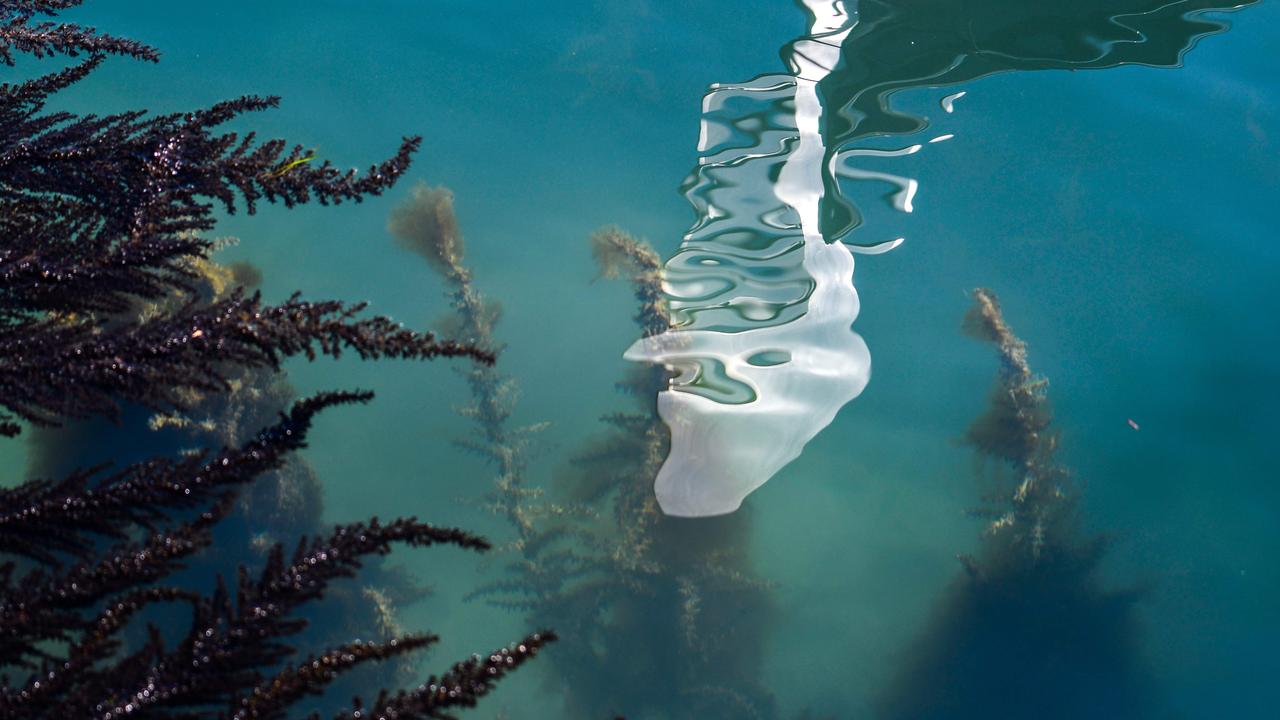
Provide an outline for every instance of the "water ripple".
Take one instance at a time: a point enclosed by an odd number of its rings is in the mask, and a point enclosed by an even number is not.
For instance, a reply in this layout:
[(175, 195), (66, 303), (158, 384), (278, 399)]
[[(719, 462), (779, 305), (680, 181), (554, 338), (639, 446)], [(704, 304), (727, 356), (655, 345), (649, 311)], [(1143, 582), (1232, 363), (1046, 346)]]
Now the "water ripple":
[[(951, 86), (997, 72), (1016, 70), (1105, 68), (1123, 64), (1176, 66), (1196, 39), (1226, 27), (1204, 13), (1252, 4), (1223, 5), (1213, 0), (1077, 0), (1049, 5), (1022, 0), (940, 3), (929, 0), (860, 0), (856, 19), (840, 0), (802, 0), (811, 20), (810, 32), (782, 49), (791, 73), (766, 75), (744, 83), (712, 85), (703, 99), (697, 166), (682, 188), (698, 218), (664, 270), (664, 286), (672, 311), (672, 330), (635, 343), (625, 357), (674, 367), (679, 374), (658, 397), (658, 411), (673, 433), (670, 453), (654, 484), (659, 503), (668, 515), (699, 516), (727, 513), (797, 455), (869, 381), (870, 357), (862, 338), (850, 329), (860, 306), (852, 281), (855, 254), (876, 255), (902, 244), (897, 228), (867, 230), (862, 212), (846, 192), (888, 186), (883, 206), (895, 213), (913, 213), (918, 184), (912, 177), (875, 168), (880, 162), (896, 162), (955, 136), (949, 133), (903, 140), (926, 130), (928, 120), (890, 107), (889, 96), (904, 89)], [(952, 91), (936, 101), (948, 115), (966, 91)], [(900, 148), (867, 147), (899, 138)], [(854, 241), (859, 236), (889, 235), (890, 240)]]
[[(717, 515), (737, 510), (743, 498), (798, 455), (802, 449), (868, 381), (871, 361), (864, 342), (851, 328), (860, 306), (852, 284), (853, 254), (844, 244), (830, 243), (821, 230), (821, 200), (836, 160), (827, 151), (820, 129), (822, 107), (816, 85), (838, 63), (840, 43), (854, 23), (840, 2), (810, 2), (814, 20), (810, 34), (792, 43), (787, 54), (793, 75), (765, 75), (747, 83), (713, 85), (704, 98), (699, 163), (684, 192), (699, 216), (663, 273), (674, 319), (672, 331), (640, 341), (626, 353), (629, 359), (663, 363), (680, 371), (669, 389), (659, 394), (658, 411), (673, 433), (670, 453), (654, 484), (658, 500), (665, 513), (683, 516)], [(902, 203), (910, 206), (910, 189)]]

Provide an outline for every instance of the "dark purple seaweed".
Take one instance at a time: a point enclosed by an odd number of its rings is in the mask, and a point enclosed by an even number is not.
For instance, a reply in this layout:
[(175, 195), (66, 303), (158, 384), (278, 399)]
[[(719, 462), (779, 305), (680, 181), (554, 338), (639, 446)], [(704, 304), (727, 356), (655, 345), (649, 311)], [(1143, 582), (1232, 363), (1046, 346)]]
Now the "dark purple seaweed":
[[(489, 366), (495, 358), (488, 350), (405, 329), (386, 317), (361, 317), (363, 305), (299, 299), (272, 306), (240, 289), (201, 296), (214, 245), (199, 234), (214, 227), (213, 210), (254, 212), (259, 202), (336, 204), (382, 193), (404, 173), (421, 139), (405, 137), (395, 155), (365, 172), (341, 171), (282, 140), (218, 132), (218, 127), (237, 116), (274, 107), (278, 99), (247, 96), (188, 113), (159, 115), (136, 111), (104, 116), (44, 111), (50, 96), (87, 78), (109, 54), (156, 62), (159, 52), (138, 42), (47, 19), (81, 0), (0, 0), (0, 63), (13, 66), (18, 55), (85, 57), (66, 68), (34, 79), (0, 85), (0, 432), (13, 437), (27, 424), (49, 428), (90, 417), (117, 418), (134, 406), (175, 414), (248, 381), (266, 382), (286, 356), (353, 353), (365, 359), (461, 357)], [(299, 401), (277, 421), (246, 440), (178, 457), (156, 456), (116, 469), (98, 466), (0, 489), (0, 604), (0, 719), (149, 717), (154, 718), (280, 718), (350, 669), (421, 649), (435, 641), (427, 633), (330, 647), (299, 663), (289, 642), (307, 625), (301, 611), (327, 594), (332, 580), (354, 575), (368, 557), (387, 554), (393, 544), (488, 549), (482, 538), (408, 518), (358, 523), (303, 539), (288, 560), (281, 543), (270, 544), (260, 572), (241, 566), (233, 583), (211, 578), (202, 592), (176, 581), (176, 574), (211, 544), (215, 528), (230, 515), (240, 490), (282, 469), (290, 453), (303, 447), (315, 414), (329, 406), (370, 400), (370, 393), (338, 391)], [(555, 636), (545, 631), (483, 658), (466, 661), (410, 692), (376, 691), (377, 707), (402, 718), (448, 717), (447, 709), (470, 706)], [(176, 629), (166, 622), (162, 606), (186, 606), (191, 621)]]

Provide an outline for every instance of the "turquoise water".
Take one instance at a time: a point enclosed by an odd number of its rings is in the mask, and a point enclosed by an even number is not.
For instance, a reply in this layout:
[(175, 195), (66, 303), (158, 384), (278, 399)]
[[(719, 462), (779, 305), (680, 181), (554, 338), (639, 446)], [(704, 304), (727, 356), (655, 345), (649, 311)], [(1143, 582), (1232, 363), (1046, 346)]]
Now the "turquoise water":
[[(879, 197), (888, 185), (849, 190), (866, 217), (865, 240), (905, 236), (904, 246), (884, 255), (858, 257), (854, 279), (863, 307), (854, 327), (871, 348), (871, 382), (800, 455), (744, 502), (756, 574), (776, 584), (760, 682), (776, 695), (778, 716), (865, 717), (960, 568), (954, 556), (977, 548), (982, 524), (963, 513), (979, 501), (971, 450), (956, 442), (985, 405), (995, 367), (991, 351), (958, 331), (973, 286), (998, 292), (1011, 325), (1028, 343), (1032, 367), (1048, 378), (1065, 463), (1081, 482), (1084, 528), (1111, 537), (1103, 575), (1113, 587), (1139, 586), (1140, 649), (1162, 717), (1267, 717), (1280, 699), (1274, 680), (1280, 636), (1280, 492), (1277, 488), (1277, 260), (1280, 100), (1272, 56), (1280, 10), (1263, 3), (1225, 15), (1230, 31), (1202, 39), (1175, 70), (1140, 67), (1010, 72), (943, 88), (923, 84), (891, 95), (892, 107), (930, 120), (925, 134), (956, 137), (876, 168), (919, 180), (911, 215), (888, 213)], [(283, 95), (283, 108), (237, 124), (304, 144), (339, 165), (364, 165), (390, 154), (403, 134), (426, 137), (409, 178), (451, 187), (477, 287), (504, 306), (501, 369), (519, 383), (518, 423), (549, 421), (529, 480), (548, 485), (623, 399), (613, 387), (628, 365), (620, 356), (637, 336), (632, 298), (623, 284), (598, 281), (586, 238), (599, 226), (616, 223), (670, 257), (694, 218), (679, 186), (696, 162), (701, 97), (709, 84), (785, 72), (779, 50), (807, 31), (805, 14), (791, 3), (678, 3), (226, 2), (190, 7), (142, 1), (91, 3), (71, 17), (158, 46), (165, 56), (157, 67), (113, 60), (65, 99), (75, 110), (188, 109), (245, 93)], [(336, 522), (409, 513), (505, 539), (509, 526), (469, 504), (492, 487), (492, 471), (451, 442), (473, 430), (452, 409), (468, 400), (463, 378), (447, 366), (343, 361), (288, 366), (298, 391), (362, 387), (379, 393), (374, 405), (328, 413), (305, 454), (324, 484), (325, 519)], [(448, 309), (441, 283), (425, 264), (397, 248), (386, 229), (387, 215), (409, 194), (407, 182), (384, 197), (341, 208), (270, 209), (226, 218), (217, 232), (242, 239), (224, 258), (250, 260), (263, 270), (265, 295), (368, 299), (374, 310), (423, 328)], [(434, 585), (434, 595), (403, 608), (402, 624), (443, 636), (422, 669), (514, 640), (529, 629), (526, 617), (462, 598), (487, 580), (501, 577), (503, 561), (444, 551), (397, 552), (393, 557)], [(563, 678), (545, 661), (512, 678), (474, 717), (562, 717)], [(962, 89), (953, 114), (943, 113), (938, 100)]]

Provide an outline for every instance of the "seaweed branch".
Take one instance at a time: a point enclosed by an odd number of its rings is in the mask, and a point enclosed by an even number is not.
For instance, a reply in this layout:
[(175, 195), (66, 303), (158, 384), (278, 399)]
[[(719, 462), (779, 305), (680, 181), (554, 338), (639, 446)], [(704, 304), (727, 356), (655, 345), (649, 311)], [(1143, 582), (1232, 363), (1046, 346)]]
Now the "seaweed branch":
[[(342, 171), (287, 142), (218, 132), (232, 118), (274, 107), (278, 99), (246, 96), (192, 112), (153, 116), (141, 110), (105, 116), (44, 111), (51, 96), (89, 77), (108, 53), (156, 61), (155, 49), (85, 27), (39, 19), (79, 5), (80, 0), (0, 0), (0, 62), (12, 66), (19, 54), (89, 56), (61, 71), (0, 87), (0, 432), (13, 437), (25, 423), (47, 428), (96, 415), (118, 419), (136, 403), (158, 411), (151, 427), (191, 429), (235, 439), (247, 414), (262, 413), (262, 392), (235, 397), (246, 385), (268, 385), (285, 357), (352, 352), (365, 359), (467, 357), (486, 367), (494, 355), (482, 348), (404, 329), (386, 317), (360, 317), (360, 304), (290, 300), (273, 307), (231, 285), (253, 284), (252, 270), (218, 270), (209, 258), (218, 245), (199, 234), (214, 227), (214, 210), (254, 212), (258, 202), (338, 204), (381, 193), (403, 174), (421, 139), (406, 137), (392, 157), (364, 172)], [(195, 450), (176, 460), (160, 454), (110, 473), (101, 465), (0, 490), (0, 553), (11, 558), (0, 570), (0, 719), (155, 717), (169, 718), (279, 717), (350, 669), (427, 646), (432, 637), (421, 633), (372, 644), (343, 643), (322, 651), (308, 664), (279, 667), (295, 653), (289, 645), (307, 624), (300, 611), (329, 592), (331, 580), (352, 576), (369, 556), (386, 555), (393, 544), (489, 548), (478, 536), (405, 518), (382, 524), (376, 518), (303, 539), (288, 562), (281, 544), (264, 540), (265, 567), (255, 576), (242, 565), (231, 591), (219, 574), (214, 591), (188, 589), (174, 575), (213, 542), (213, 532), (228, 518), (240, 489), (283, 467), (287, 455), (303, 446), (314, 415), (328, 406), (369, 400), (358, 393), (324, 393), (298, 403), (267, 428), (217, 452)], [(443, 708), (471, 705), (554, 636), (546, 632), (486, 661), (465, 661), (441, 677), (447, 689), (378, 695), (389, 716), (446, 717)], [(225, 399), (222, 427), (182, 415), (219, 396)], [(188, 605), (193, 619), (186, 629), (169, 627), (161, 604)], [(146, 622), (141, 642), (125, 637), (131, 627)]]
[[(367, 555), (387, 554), (393, 542), (419, 547), (443, 543), (483, 551), (489, 545), (482, 539), (459, 530), (437, 527), (408, 518), (384, 524), (376, 520), (338, 527), (326, 537), (300, 543), (290, 562), (277, 543), (256, 580), (242, 567), (233, 597), (222, 585), (209, 597), (176, 588), (144, 586), (169, 576), (187, 558), (210, 542), (209, 530), (226, 515), (226, 488), (250, 481), (264, 471), (279, 466), (284, 454), (303, 446), (312, 417), (325, 406), (368, 399), (367, 394), (338, 393), (305, 400), (246, 445), (202, 461), (169, 464), (153, 461), (134, 467), (91, 488), (80, 478), (5, 495), (2, 551), (24, 555), (51, 569), (32, 569), (14, 583), (11, 563), (0, 587), (0, 666), (37, 670), (25, 683), (0, 685), (0, 718), (18, 718), (110, 716), (159, 710), (183, 711), (182, 717), (214, 717), (198, 708), (235, 706), (251, 710), (255, 701), (240, 698), (244, 689), (263, 684), (261, 669), (278, 663), (294, 651), (282, 641), (306, 626), (294, 613), (304, 604), (321, 598), (332, 579), (351, 576)], [(156, 602), (189, 602), (195, 611), (190, 631), (169, 649), (160, 630), (152, 626), (150, 641), (134, 653), (115, 658), (121, 647), (119, 635), (129, 619)], [(285, 707), (304, 693), (317, 691), (331, 675), (284, 673), (261, 700), (265, 707)], [(87, 540), (92, 535), (126, 539), (129, 526), (150, 527), (190, 506), (206, 506), (194, 520), (154, 532), (141, 543), (125, 539), (102, 554), (92, 549)], [(365, 649), (335, 655), (347, 665), (379, 659), (391, 653)], [(60, 530), (67, 536), (52, 547), (32, 551), (32, 544)], [(65, 570), (58, 570), (57, 552), (84, 559)], [(400, 652), (425, 645), (414, 635)], [(81, 611), (105, 604), (105, 609), (87, 618)], [(65, 646), (61, 654), (51, 642)]]
[(21, 83), (0, 85), (0, 310), (0, 407), (0, 433), (11, 436), (21, 431), (20, 420), (39, 425), (56, 424), (57, 418), (116, 413), (116, 398), (162, 407), (174, 405), (175, 389), (212, 390), (225, 384), (219, 365), (272, 366), (283, 356), (350, 349), (367, 356), (422, 357), (464, 354), (491, 362), (486, 351), (402, 330), (387, 318), (356, 318), (360, 307), (333, 302), (303, 303), (296, 296), (280, 306), (264, 306), (258, 298), (235, 295), (207, 307), (191, 307), (145, 322), (111, 322), (137, 299), (155, 300), (193, 287), (193, 264), (207, 260), (213, 244), (197, 234), (213, 227), (215, 202), (229, 213), (242, 206), (252, 213), (259, 201), (330, 204), (380, 194), (403, 174), (421, 138), (405, 138), (394, 156), (362, 173), (337, 170), (329, 161), (300, 163), (302, 149), (279, 139), (258, 142), (253, 134), (219, 133), (220, 126), (244, 114), (274, 108), (278, 99), (246, 96), (191, 112), (152, 116), (141, 110), (105, 116), (44, 111), (49, 97), (90, 76), (107, 52), (155, 60), (150, 48), (74, 25), (33, 21), (80, 3), (68, 0), (0, 1), (0, 60), (12, 65), (15, 52), (36, 55), (91, 53), (87, 59), (64, 70)]
[(1047, 398), (1048, 381), (1035, 376), (1028, 365), (1026, 344), (1014, 334), (1004, 320), (997, 298), (990, 290), (980, 288), (974, 291), (974, 304), (965, 317), (963, 328), (967, 334), (995, 345), (1000, 358), (1000, 369), (988, 408), (967, 430), (966, 439), (980, 454), (1007, 462), (1016, 472), (1016, 481), (986, 514), (996, 517), (987, 527), (987, 533), (1026, 550), (1033, 562), (1039, 559), (1047, 544), (1054, 550), (1075, 530), (1067, 525), (1076, 494), (1070, 484), (1070, 474), (1053, 460), (1058, 446), (1057, 434), (1050, 430), (1052, 417)]
[[(368, 709), (357, 699), (354, 709), (334, 716), (334, 720), (360, 720), (367, 717), (402, 718), (406, 720), (453, 720), (452, 708), (473, 708), (480, 697), (488, 693), (504, 676), (520, 667), (549, 643), (558, 639), (554, 632), (545, 631), (532, 634), (510, 646), (499, 649), (485, 657), (477, 655), (468, 660), (456, 664), (447, 672), (439, 676), (433, 676), (413, 690), (391, 694), (383, 690)], [(319, 720), (319, 715), (313, 715), (311, 720)]]
[[(358, 318), (364, 304), (346, 305), (337, 301), (314, 303), (301, 301), (296, 295), (278, 306), (264, 306), (257, 293), (247, 297), (237, 290), (227, 298), (208, 305), (192, 303), (169, 315), (107, 327), (101, 320), (70, 321), (57, 317), (0, 326), (0, 403), (18, 418), (40, 425), (56, 425), (59, 418), (82, 418), (94, 414), (118, 416), (120, 399), (136, 402), (158, 410), (183, 409), (183, 396), (192, 392), (221, 392), (227, 390), (227, 366), (279, 368), (280, 358), (300, 354), (314, 360), (318, 352), (338, 358), (346, 348), (364, 359), (401, 358), (470, 357), (483, 363), (492, 363), (492, 354), (478, 348), (407, 330), (385, 317)], [(0, 413), (0, 422), (10, 418)]]
[(58, 553), (86, 561), (96, 549), (95, 537), (124, 540), (130, 526), (140, 526), (151, 531), (178, 511), (201, 507), (237, 486), (281, 465), (284, 454), (300, 448), (316, 412), (335, 405), (368, 401), (373, 396), (368, 392), (324, 393), (298, 403), (274, 425), (261, 431), (256, 437), (241, 448), (226, 449), (209, 457), (203, 455), (176, 461), (157, 457), (101, 478), (99, 469), (77, 472), (59, 481), (33, 480), (13, 488), (0, 489), (0, 553), (23, 556), (47, 564), (58, 564)]
[(987, 410), (972, 423), (965, 437), (981, 457), (999, 461), (1012, 475), (998, 475), (1004, 482), (979, 514), (989, 518), (977, 556), (960, 555), (964, 571), (955, 579), (880, 699), (880, 716), (891, 719), (987, 717), (996, 697), (1005, 717), (1070, 718), (1108, 716), (1139, 717), (1157, 716), (1138, 651), (1137, 591), (1107, 589), (1098, 576), (1106, 544), (1081, 533), (1077, 509), (1079, 494), (1069, 471), (1055, 460), (1058, 443), (1047, 398), (1048, 381), (1035, 375), (1028, 362), (1026, 345), (1007, 325), (995, 294), (979, 288), (963, 325), (965, 332), (996, 347), (1000, 364)]
[[(542, 497), (542, 490), (528, 485), (527, 477), (531, 438), (547, 426), (544, 422), (514, 429), (508, 423), (518, 398), (517, 383), (493, 367), (477, 365), (464, 369), (473, 402), (458, 411), (461, 416), (471, 419), (480, 437), (460, 440), (459, 444), (483, 457), (496, 468), (495, 488), (484, 496), (485, 507), (508, 520), (517, 535), (512, 545), (531, 563), (545, 538), (535, 522), (540, 518), (571, 513), (573, 509), (535, 501)], [(475, 285), (472, 271), (464, 265), (464, 244), (453, 205), (453, 192), (444, 187), (430, 187), (421, 183), (414, 187), (411, 197), (392, 212), (388, 228), (403, 247), (423, 257), (445, 282), (453, 314), (439, 324), (470, 344), (488, 348), (500, 348), (493, 331), (501, 316), (501, 306), (484, 296)]]
[(643, 337), (664, 333), (670, 327), (670, 318), (661, 283), (662, 261), (657, 252), (648, 244), (639, 240), (615, 226), (606, 226), (593, 233), (589, 239), (593, 255), (599, 269), (599, 277), (607, 279), (625, 279), (632, 284), (639, 311), (634, 319), (641, 329)]
[[(531, 624), (558, 626), (567, 638), (549, 662), (564, 684), (571, 716), (589, 718), (615, 715), (712, 718), (773, 717), (771, 694), (753, 679), (761, 661), (769, 606), (768, 584), (752, 577), (742, 549), (747, 525), (745, 515), (684, 524), (662, 516), (650, 489), (669, 443), (666, 427), (657, 416), (654, 398), (669, 378), (665, 368), (635, 368), (618, 385), (639, 407), (603, 417), (607, 433), (573, 456), (571, 475), (557, 478), (554, 503), (528, 484), (524, 439), (506, 428), (514, 404), (514, 382), (480, 366), (467, 371), (474, 402), (461, 412), (476, 420), (478, 438), (466, 444), (498, 467), (496, 488), (484, 502), (513, 526), (519, 558), (507, 565), (507, 577), (480, 586), (471, 596), (527, 615)], [(462, 264), (462, 243), (448, 190), (419, 186), (411, 200), (394, 214), (391, 226), (402, 244), (424, 256), (449, 286), (459, 338), (492, 348), (494, 314), (474, 289), (471, 271)], [(645, 335), (665, 331), (670, 323), (661, 286), (661, 261), (651, 247), (617, 228), (607, 227), (591, 235), (590, 244), (602, 277), (629, 281), (639, 306), (634, 319)], [(619, 686), (619, 674), (644, 680)], [(666, 688), (661, 694), (647, 691), (653, 685)], [(730, 618), (752, 618), (744, 624)]]
[(36, 15), (53, 15), (62, 10), (82, 5), (83, 0), (7, 0), (0, 4), (0, 64), (14, 65), (13, 52), (33, 54), (37, 58), (61, 54), (72, 56), (82, 53), (126, 55), (140, 60), (159, 61), (159, 52), (153, 48), (129, 39), (97, 33), (94, 29), (72, 24), (55, 24), (49, 21), (30, 24)]

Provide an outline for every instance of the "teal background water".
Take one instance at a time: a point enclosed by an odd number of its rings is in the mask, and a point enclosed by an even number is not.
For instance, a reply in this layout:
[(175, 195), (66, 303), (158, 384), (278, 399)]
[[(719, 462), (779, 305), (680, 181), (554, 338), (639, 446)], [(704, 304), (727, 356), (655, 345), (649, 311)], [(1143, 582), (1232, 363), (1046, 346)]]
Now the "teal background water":
[[(962, 513), (978, 501), (970, 452), (955, 441), (983, 407), (994, 364), (989, 351), (958, 332), (968, 289), (982, 284), (1000, 293), (1010, 323), (1029, 342), (1032, 366), (1049, 378), (1065, 461), (1083, 482), (1087, 527), (1114, 538), (1106, 572), (1117, 585), (1143, 584), (1144, 649), (1168, 704), (1186, 718), (1267, 717), (1280, 700), (1273, 678), (1280, 667), (1280, 507), (1278, 286), (1280, 92), (1274, 58), (1280, 10), (1266, 2), (1230, 16), (1231, 31), (1202, 40), (1176, 71), (1145, 68), (1006, 74), (969, 83), (952, 116), (936, 106), (945, 89), (911, 90), (893, 99), (957, 137), (892, 166), (921, 181), (913, 215), (895, 217), (908, 243), (886, 256), (859, 258), (854, 278), (864, 305), (856, 327), (872, 348), (872, 383), (792, 464), (746, 501), (760, 573), (778, 583), (781, 622), (772, 639), (767, 679), (788, 716), (807, 706), (840, 717), (859, 717), (957, 569), (954, 555), (975, 548), (980, 525)], [(476, 283), (504, 306), (502, 368), (521, 383), (518, 421), (552, 421), (533, 478), (544, 482), (621, 401), (613, 389), (635, 331), (627, 288), (598, 281), (585, 238), (601, 224), (616, 223), (671, 254), (692, 217), (677, 187), (694, 163), (700, 99), (706, 85), (781, 71), (778, 48), (805, 30), (803, 14), (789, 3), (480, 3), (410, 1), (171, 4), (142, 0), (92, 3), (70, 17), (159, 46), (165, 57), (156, 67), (116, 59), (67, 95), (66, 105), (81, 110), (185, 110), (244, 93), (283, 95), (283, 108), (238, 123), (312, 147), (339, 165), (366, 165), (391, 153), (402, 134), (425, 135), (409, 178), (452, 187)], [(452, 411), (467, 399), (463, 380), (446, 365), (342, 362), (291, 363), (290, 378), (300, 391), (364, 386), (379, 393), (375, 404), (328, 413), (305, 452), (325, 484), (327, 517), (336, 522), (409, 513), (503, 538), (506, 526), (464, 502), (491, 487), (490, 472), (450, 442), (470, 429)], [(389, 210), (407, 194), (407, 183), (384, 197), (339, 208), (274, 209), (226, 218), (217, 231), (243, 241), (223, 257), (250, 259), (264, 270), (266, 295), (368, 299), (375, 310), (421, 328), (447, 309), (438, 280), (422, 262), (397, 249), (384, 228)], [(435, 595), (405, 610), (404, 624), (444, 637), (423, 668), (510, 641), (527, 631), (520, 616), (461, 599), (501, 565), (445, 549), (394, 555), (435, 585)], [(473, 716), (557, 717), (554, 701), (530, 713), (529, 698), (555, 698), (536, 666), (517, 676)]]

